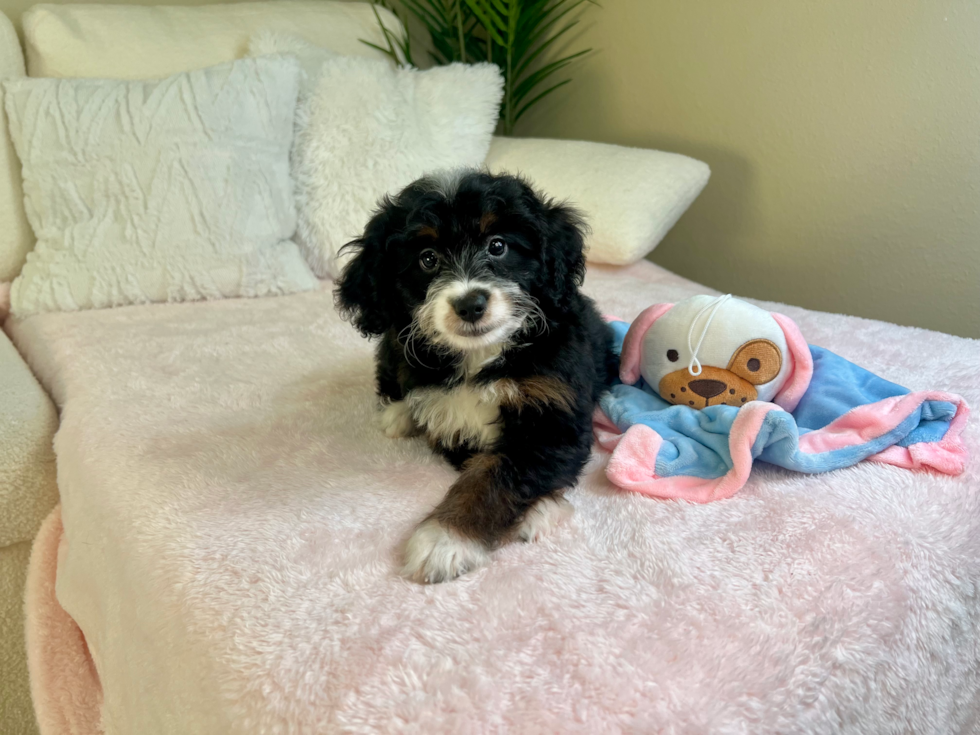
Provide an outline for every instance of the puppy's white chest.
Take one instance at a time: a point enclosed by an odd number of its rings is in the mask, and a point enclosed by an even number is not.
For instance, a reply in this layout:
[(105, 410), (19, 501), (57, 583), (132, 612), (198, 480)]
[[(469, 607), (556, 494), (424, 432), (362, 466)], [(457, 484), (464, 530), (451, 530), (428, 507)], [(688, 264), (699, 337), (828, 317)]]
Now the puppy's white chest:
[(412, 391), (406, 396), (414, 421), (432, 438), (449, 447), (453, 447), (468, 443), (481, 448), (491, 445), (500, 435), (499, 414), (499, 399), (492, 387), (474, 386), (465, 383), (450, 389), (441, 388), (425, 388)]

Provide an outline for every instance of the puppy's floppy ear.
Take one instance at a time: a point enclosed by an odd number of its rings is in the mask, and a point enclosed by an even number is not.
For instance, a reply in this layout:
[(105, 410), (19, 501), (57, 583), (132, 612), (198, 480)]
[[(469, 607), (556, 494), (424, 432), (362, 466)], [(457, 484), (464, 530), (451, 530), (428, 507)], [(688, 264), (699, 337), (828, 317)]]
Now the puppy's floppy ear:
[(393, 230), (393, 220), (397, 206), (387, 197), (382, 200), (380, 209), (369, 222), (362, 237), (347, 244), (342, 250), (354, 251), (355, 255), (347, 264), (338, 280), (334, 293), (336, 304), (343, 318), (349, 320), (364, 336), (381, 335), (394, 323), (388, 304), (391, 293), (391, 286), (384, 262), (389, 236)]
[(586, 266), (584, 241), (585, 223), (578, 211), (563, 203), (547, 201), (544, 206), (544, 263), (546, 270), (546, 287), (555, 306), (561, 311), (568, 308), (575, 293), (584, 280)]

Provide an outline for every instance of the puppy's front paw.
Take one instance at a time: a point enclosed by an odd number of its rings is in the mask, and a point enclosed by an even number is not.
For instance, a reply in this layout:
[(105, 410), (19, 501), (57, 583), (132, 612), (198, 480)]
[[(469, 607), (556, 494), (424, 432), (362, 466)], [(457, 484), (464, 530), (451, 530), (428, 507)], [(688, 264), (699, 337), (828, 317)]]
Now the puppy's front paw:
[(574, 511), (573, 506), (561, 495), (540, 498), (524, 515), (515, 532), (516, 537), (520, 540), (526, 542), (538, 541), (549, 535), (561, 524), (571, 517)]
[(406, 544), (402, 574), (410, 579), (422, 583), (438, 583), (454, 579), (485, 564), (489, 558), (488, 550), (482, 543), (462, 536), (456, 532), (443, 526), (434, 519), (427, 519), (415, 530)]
[(410, 410), (407, 401), (397, 401), (391, 403), (384, 408), (381, 415), (381, 426), (386, 435), (390, 438), (401, 438), (413, 436), (418, 431)]

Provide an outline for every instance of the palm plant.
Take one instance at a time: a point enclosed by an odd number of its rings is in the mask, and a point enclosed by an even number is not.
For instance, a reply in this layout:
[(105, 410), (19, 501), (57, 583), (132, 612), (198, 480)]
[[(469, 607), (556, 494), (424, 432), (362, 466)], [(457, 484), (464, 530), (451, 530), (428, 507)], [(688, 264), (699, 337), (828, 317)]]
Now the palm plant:
[[(504, 97), (500, 113), (501, 132), (506, 135), (512, 134), (515, 124), (532, 106), (572, 80), (554, 81), (554, 75), (573, 61), (592, 50), (585, 49), (549, 60), (548, 53), (557, 48), (556, 43), (580, 22), (577, 15), (570, 15), (584, 3), (596, 4), (595, 0), (377, 0), (379, 4), (395, 13), (408, 28), (407, 19), (414, 19), (428, 33), (433, 63), (442, 64), (456, 62), (471, 63), (485, 60), (496, 64), (501, 70), (504, 80)], [(411, 34), (400, 36), (387, 28), (374, 10), (388, 48), (368, 44), (388, 54), (398, 63), (414, 64), (412, 57)]]

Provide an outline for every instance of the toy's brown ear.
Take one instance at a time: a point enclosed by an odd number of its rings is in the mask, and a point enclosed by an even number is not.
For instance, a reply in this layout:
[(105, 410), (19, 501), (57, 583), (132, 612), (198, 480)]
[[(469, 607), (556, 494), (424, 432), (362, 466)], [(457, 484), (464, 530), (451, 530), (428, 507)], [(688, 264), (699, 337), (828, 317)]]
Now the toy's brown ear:
[(782, 356), (778, 347), (771, 341), (767, 339), (757, 339), (745, 343), (737, 349), (729, 364), (727, 369), (753, 385), (761, 385), (772, 381), (778, 374), (782, 365)]

